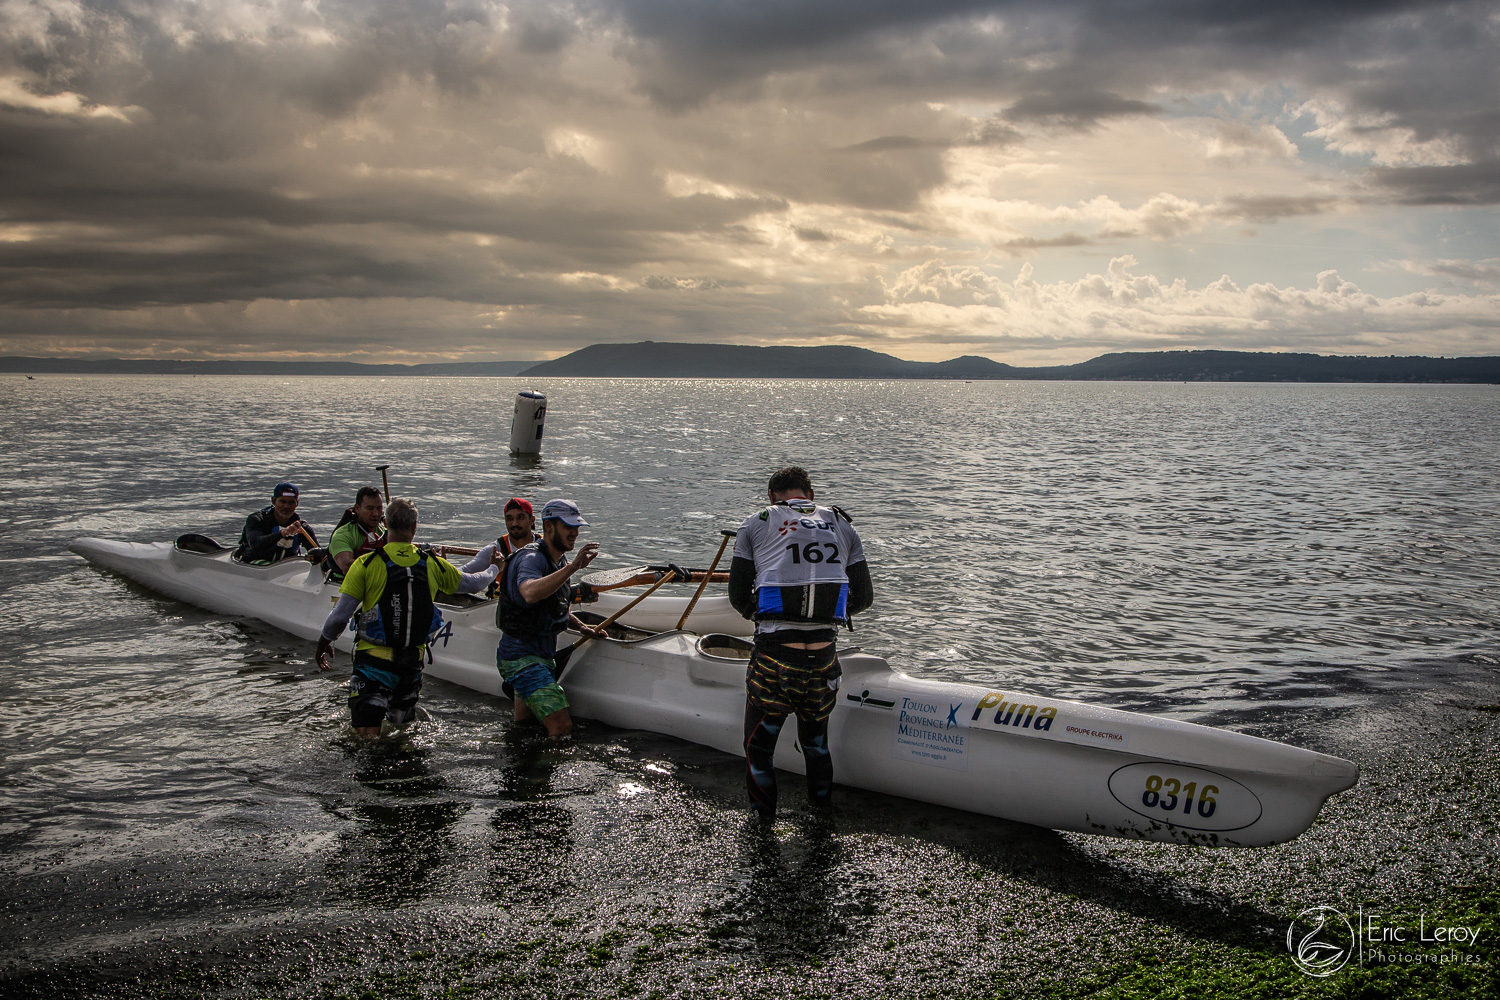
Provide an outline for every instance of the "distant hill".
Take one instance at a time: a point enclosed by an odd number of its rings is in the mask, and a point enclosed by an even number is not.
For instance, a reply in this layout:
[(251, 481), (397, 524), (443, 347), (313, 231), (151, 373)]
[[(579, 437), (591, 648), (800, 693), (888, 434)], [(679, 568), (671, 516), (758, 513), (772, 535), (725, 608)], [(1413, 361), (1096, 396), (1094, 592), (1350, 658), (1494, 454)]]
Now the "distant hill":
[(549, 362), (481, 362), (404, 365), (378, 365), (343, 362), (97, 360), (0, 357), (0, 372), (39, 374), (171, 374), (283, 376), (493, 376), (659, 378), (740, 378), (1166, 381), (1500, 383), (1500, 357), (1439, 358), (1421, 357), (1354, 357), (1203, 350), (1106, 354), (1075, 365), (1022, 368), (971, 355), (940, 362), (914, 362), (854, 346), (778, 347), (646, 342), (593, 345)]
[(527, 376), (612, 377), (896, 379), (915, 378), (1011, 378), (1022, 370), (984, 358), (970, 357), (935, 363), (907, 361), (866, 349), (848, 346), (792, 347), (757, 347), (726, 345), (647, 342), (593, 345), (557, 359), (532, 366), (522, 373)]
[(1176, 351), (1170, 352), (1108, 354), (1076, 365), (1047, 369), (1030, 369), (1037, 377), (1070, 379), (1299, 382), (1445, 382), (1500, 383), (1500, 357), (1435, 358), (1416, 356), (1397, 357), (1333, 356), (1299, 353), (1270, 353), (1215, 351)]
[(1213, 351), (1184, 351), (1108, 354), (1075, 365), (1021, 368), (970, 355), (942, 362), (915, 362), (852, 346), (778, 347), (659, 343), (650, 341), (631, 344), (599, 344), (529, 368), (520, 373), (528, 377), (747, 378), (945, 379), (1370, 382), (1500, 382), (1500, 357), (1442, 358), (1414, 357), (1345, 357), (1308, 354)]
[(165, 374), (287, 376), (515, 376), (535, 363), (530, 361), (470, 362), (408, 365), (343, 362), (225, 361), (192, 361), (149, 359), (90, 359), (15, 357), (0, 357), (0, 372), (39, 374)]

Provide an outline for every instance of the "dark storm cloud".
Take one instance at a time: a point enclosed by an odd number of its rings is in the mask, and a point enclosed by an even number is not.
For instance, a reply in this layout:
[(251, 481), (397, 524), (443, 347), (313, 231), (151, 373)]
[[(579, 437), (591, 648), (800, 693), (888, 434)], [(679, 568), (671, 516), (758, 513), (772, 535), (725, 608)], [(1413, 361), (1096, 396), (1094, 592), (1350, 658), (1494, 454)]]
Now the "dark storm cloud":
[(1465, 164), (1403, 168), (1374, 168), (1369, 174), (1377, 185), (1391, 192), (1399, 202), (1412, 205), (1500, 205), (1500, 158)]
[(909, 136), (885, 136), (838, 148), (837, 152), (860, 153), (873, 153), (903, 150), (938, 148), (948, 148), (947, 142), (921, 139)]
[(984, 13), (1000, 5), (982, 0), (930, 0), (922, 5), (902, 0), (765, 0), (756, 4), (733, 0), (596, 0), (598, 8), (621, 20), (647, 91), (668, 107), (692, 106), (714, 91), (773, 73), (824, 63), (834, 52), (853, 62), (868, 54), (862, 45), (877, 43), (890, 31), (910, 34), (954, 18)]
[(1261, 223), (1292, 217), (1320, 214), (1330, 210), (1338, 203), (1338, 199), (1319, 196), (1261, 196), (1238, 195), (1226, 197), (1215, 213), (1223, 217)]
[(1046, 248), (1068, 248), (1094, 245), (1095, 241), (1085, 236), (1074, 233), (1066, 233), (1052, 238), (1017, 238), (1000, 244), (999, 249), (1015, 253), (1028, 252)]
[(1490, 284), (1500, 284), (1500, 260), (1479, 262), (1467, 261), (1438, 261), (1425, 266), (1421, 269), (1427, 273), (1442, 275), (1470, 282)]
[(233, 298), (275, 297), (292, 299), (361, 298), (394, 295), (416, 296), (452, 280), (417, 262), (379, 259), (373, 254), (358, 254), (349, 248), (307, 240), (274, 242), (263, 240), (238, 246), (143, 253), (139, 248), (111, 248), (41, 249), (0, 243), (0, 298), (12, 306), (56, 308), (199, 304), (225, 301), (227, 289), (233, 289)]
[(242, 27), (235, 3), (203, 9), (181, 0), (96, 0), (48, 19), (45, 38), (25, 37), (6, 51), (7, 58), (39, 75), (46, 90), (76, 89), (105, 104), (134, 99), (159, 114), (196, 118), (198, 126), (211, 131), (216, 123), (227, 130), (249, 123), (274, 124), (256, 113), (246, 120), (235, 115), (255, 108), (278, 109), (288, 103), (329, 116), (346, 114), (398, 74), (425, 75), (445, 87), (466, 91), (506, 77), (505, 63), (473, 43), (473, 33), (493, 30), (497, 10), (486, 4), (415, 2), (331, 2), (299, 10), (292, 4), (248, 8), (251, 14), (292, 13), (259, 35)]
[[(905, 90), (917, 99), (988, 98), (998, 103), (1006, 120), (1083, 127), (1114, 117), (1158, 113), (1152, 93), (1157, 86), (1206, 89), (1241, 85), (1247, 77), (1314, 90), (1389, 128), (1410, 129), (1417, 141), (1451, 140), (1472, 159), (1494, 158), (1500, 125), (1495, 96), (1500, 90), (1493, 5), (1482, 1), (1436, 4), (1420, 0), (1224, 0), (1154, 0), (1125, 4), (1107, 0), (908, 3), (904, 2), (744, 3), (733, 0), (623, 0), (598, 5), (623, 20), (644, 89), (669, 107), (681, 108), (797, 70), (810, 72), (822, 87)], [(993, 19), (993, 31), (974, 30), (983, 19)]]
[(1123, 98), (1115, 94), (1095, 92), (1091, 93), (1067, 93), (1028, 94), (1005, 110), (1004, 117), (1012, 121), (1035, 121), (1077, 128), (1087, 128), (1109, 118), (1159, 114), (1163, 110), (1160, 106), (1148, 102)]

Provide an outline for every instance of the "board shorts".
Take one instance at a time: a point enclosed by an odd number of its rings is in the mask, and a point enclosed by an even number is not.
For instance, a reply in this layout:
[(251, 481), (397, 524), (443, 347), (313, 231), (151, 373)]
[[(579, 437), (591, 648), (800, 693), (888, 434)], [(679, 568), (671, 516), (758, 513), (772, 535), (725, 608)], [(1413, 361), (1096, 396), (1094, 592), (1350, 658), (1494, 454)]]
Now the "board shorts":
[(534, 655), (525, 656), (514, 659), (501, 659), (497, 651), (497, 667), (504, 681), (511, 685), (518, 696), (523, 699), (535, 718), (541, 719), (568, 708), (569, 704), (565, 693), (556, 680), (557, 665), (553, 659)]
[(378, 728), (387, 717), (395, 727), (405, 725), (413, 720), (423, 681), (422, 670), (402, 671), (393, 667), (391, 661), (374, 657), (366, 651), (357, 652), (350, 680), (348, 700), (352, 725), (357, 728)]
[(835, 704), (841, 675), (835, 643), (819, 649), (803, 649), (786, 646), (784, 642), (810, 642), (827, 641), (831, 637), (817, 632), (789, 631), (756, 634), (747, 674), (747, 705), (765, 713), (782, 716), (794, 714), (803, 720), (821, 722), (829, 717)]

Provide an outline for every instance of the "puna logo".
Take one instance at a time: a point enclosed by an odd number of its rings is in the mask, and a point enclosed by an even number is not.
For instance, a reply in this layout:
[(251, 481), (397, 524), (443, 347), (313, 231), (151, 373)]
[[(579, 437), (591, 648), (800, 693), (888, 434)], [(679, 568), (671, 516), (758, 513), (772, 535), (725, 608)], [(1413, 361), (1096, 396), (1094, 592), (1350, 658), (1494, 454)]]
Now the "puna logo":
[[(1018, 701), (1007, 701), (1004, 694), (989, 692), (979, 699), (970, 721), (996, 727), (1007, 727), (1048, 731), (1057, 717), (1057, 708), (1052, 706), (1040, 706), (1033, 704), (1023, 704)], [(990, 709), (995, 710), (992, 718), (984, 720), (980, 717)]]

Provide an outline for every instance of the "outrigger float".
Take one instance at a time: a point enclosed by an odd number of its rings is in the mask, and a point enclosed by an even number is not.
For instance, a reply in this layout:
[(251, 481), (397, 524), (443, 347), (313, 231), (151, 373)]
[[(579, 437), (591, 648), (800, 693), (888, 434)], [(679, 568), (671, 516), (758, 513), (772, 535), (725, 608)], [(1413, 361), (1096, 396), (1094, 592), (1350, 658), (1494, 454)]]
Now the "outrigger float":
[[(1310, 827), (1327, 798), (1356, 784), (1359, 768), (1347, 760), (1234, 732), (1018, 692), (907, 676), (878, 656), (843, 648), (839, 658), (844, 677), (828, 735), (840, 784), (1064, 831), (1208, 846), (1261, 846), (1290, 841)], [(664, 598), (652, 616), (626, 616), (637, 626), (586, 642), (569, 660), (563, 679), (575, 716), (620, 727), (661, 733), (742, 756), (745, 665), (750, 652), (747, 621), (710, 603), (728, 598), (706, 595), (687, 621), (695, 632), (675, 627), (687, 598)], [(143, 544), (79, 537), (69, 547), (88, 561), (179, 600), (219, 613), (255, 618), (306, 639), (315, 639), (337, 595), (318, 569), (302, 561), (254, 567), (231, 560), (228, 550), (197, 534), (169, 542)], [(434, 644), (427, 675), (502, 698), (494, 657), (498, 639), (493, 601), (468, 602), (443, 605), (445, 624)], [(779, 767), (803, 772), (793, 726), (787, 726), (776, 759)], [(352, 632), (335, 645), (348, 651)]]

